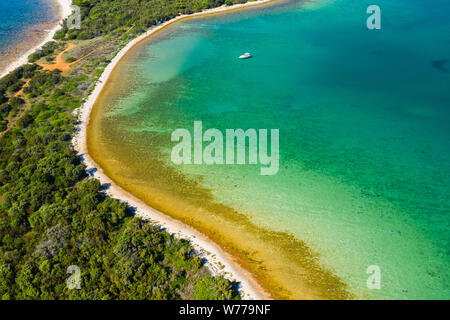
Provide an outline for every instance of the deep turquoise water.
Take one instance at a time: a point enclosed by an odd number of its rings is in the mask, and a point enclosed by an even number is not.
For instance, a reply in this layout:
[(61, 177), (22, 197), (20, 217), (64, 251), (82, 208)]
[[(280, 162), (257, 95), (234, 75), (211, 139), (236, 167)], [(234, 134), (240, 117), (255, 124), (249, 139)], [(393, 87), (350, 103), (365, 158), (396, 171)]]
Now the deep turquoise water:
[[(311, 245), (321, 256), (322, 263), (339, 275), (360, 298), (450, 298), (449, 256), (450, 176), (450, 62), (450, 22), (448, 18), (450, 3), (446, 0), (376, 0), (382, 11), (382, 30), (372, 32), (366, 28), (366, 9), (373, 1), (334, 0), (305, 5), (295, 2), (277, 6), (182, 22), (168, 29), (140, 49), (138, 62), (130, 63), (125, 79), (138, 79), (108, 112), (108, 118), (123, 135), (142, 132), (167, 136), (167, 144), (162, 146), (148, 145), (153, 151), (160, 147), (163, 160), (170, 164), (170, 133), (177, 128), (192, 128), (194, 120), (202, 120), (205, 128), (269, 128), (280, 129), (280, 172), (274, 176), (259, 176), (259, 166), (190, 166), (176, 167), (187, 174), (203, 176), (203, 186), (212, 189), (217, 200), (248, 214), (255, 221), (272, 229), (288, 231)], [(366, 268), (375, 264), (381, 268), (381, 290), (371, 290), (366, 287)], [(254, 58), (243, 61), (236, 58), (244, 52), (252, 52)]]

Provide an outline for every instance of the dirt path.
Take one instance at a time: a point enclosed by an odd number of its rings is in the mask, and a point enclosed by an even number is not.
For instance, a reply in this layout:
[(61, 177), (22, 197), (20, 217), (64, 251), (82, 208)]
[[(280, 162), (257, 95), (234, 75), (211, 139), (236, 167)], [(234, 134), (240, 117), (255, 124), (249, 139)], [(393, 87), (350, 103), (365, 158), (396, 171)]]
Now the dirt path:
[(101, 46), (97, 48), (88, 53), (77, 60), (73, 62), (69, 63), (69, 68), (72, 65), (77, 63), (83, 60), (98, 50), (104, 47), (105, 46)]
[(19, 118), (21, 118), (25, 113), (31, 109), (31, 107), (27, 102), (27, 104), (23, 106), (24, 107), (20, 109), (14, 117), (10, 117), (10, 116), (5, 120), (8, 120), (8, 124), (6, 130), (0, 133), (0, 136), (6, 133), (12, 129), (15, 125)]
[[(68, 43), (66, 49), (59, 53), (56, 58), (54, 64), (50, 64), (38, 63), (38, 65), (42, 67), (46, 70), (52, 71), (58, 69), (63, 73), (65, 73), (71, 70), (71, 66), (83, 60), (95, 52), (103, 48), (105, 45), (99, 47), (91, 51), (75, 61), (69, 63), (65, 62), (63, 58), (62, 57), (65, 53), (75, 48), (77, 46), (76, 45), (72, 43)], [(133, 25), (124, 33), (126, 34), (130, 32), (134, 27), (134, 25)]]
[[(19, 118), (26, 112), (31, 108), (27, 102), (17, 113), (14, 117), (8, 116), (6, 119), (8, 122), (7, 128), (2, 132), (1, 131), (0, 135), (2, 135), (10, 130), (16, 123)], [(23, 92), (24, 88), (28, 86), (31, 80), (32, 79), (27, 79), (25, 83), (20, 90), (13, 95), (13, 97), (19, 97)]]
[(64, 53), (65, 53), (71, 50), (76, 47), (76, 45), (72, 43), (68, 43), (66, 49), (59, 53), (56, 58), (54, 64), (48, 64), (38, 63), (38, 65), (42, 67), (46, 70), (52, 71), (58, 69), (63, 73), (67, 72), (71, 70), (70, 66), (71, 64), (70, 63), (66, 63), (62, 57)]
[(23, 92), (24, 88), (28, 86), (31, 80), (32, 79), (27, 79), (25, 83), (19, 91), (14, 94), (14, 97), (16, 97), (20, 96)]

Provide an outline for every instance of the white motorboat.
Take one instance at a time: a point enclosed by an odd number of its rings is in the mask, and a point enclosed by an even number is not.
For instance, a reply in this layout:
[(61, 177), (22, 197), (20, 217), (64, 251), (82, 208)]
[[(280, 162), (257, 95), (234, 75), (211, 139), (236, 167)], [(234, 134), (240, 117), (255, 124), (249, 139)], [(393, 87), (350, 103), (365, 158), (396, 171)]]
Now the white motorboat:
[(249, 53), (245, 53), (238, 58), (243, 59), (247, 59), (252, 57), (253, 56)]

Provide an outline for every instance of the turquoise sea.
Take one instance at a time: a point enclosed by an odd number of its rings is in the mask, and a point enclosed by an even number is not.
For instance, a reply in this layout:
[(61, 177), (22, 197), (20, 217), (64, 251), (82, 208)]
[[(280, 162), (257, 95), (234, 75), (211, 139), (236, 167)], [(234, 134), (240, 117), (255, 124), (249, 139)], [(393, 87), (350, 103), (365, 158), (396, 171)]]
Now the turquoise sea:
[[(43, 23), (55, 20), (56, 8), (56, 3), (52, 0), (14, 0), (10, 1), (2, 0), (0, 3), (0, 59), (6, 59), (7, 53), (10, 60), (11, 49), (15, 53), (15, 47), (20, 46), (23, 41), (30, 41), (34, 34), (26, 34), (26, 32), (33, 33), (32, 27)], [(16, 52), (17, 56), (21, 56), (19, 52)]]
[[(295, 1), (222, 15), (184, 21), (168, 28), (138, 49), (138, 58), (128, 63), (123, 78), (130, 82), (128, 92), (118, 95), (105, 116), (113, 131), (132, 142), (135, 133), (167, 137), (165, 145), (147, 144), (148, 149), (159, 153), (162, 160), (189, 176), (202, 178), (202, 186), (212, 190), (216, 200), (250, 216), (253, 221), (272, 230), (288, 231), (311, 246), (321, 257), (321, 263), (341, 278), (359, 298), (402, 299), (450, 299), (449, 249), (450, 225), (450, 22), (448, 15), (450, 4), (448, 0), (376, 0), (382, 11), (381, 30), (367, 30), (366, 25), (366, 10), (373, 0)], [(171, 132), (177, 128), (192, 129), (194, 120), (202, 120), (204, 128), (280, 129), (280, 170), (276, 176), (259, 176), (259, 166), (176, 166), (170, 163)], [(381, 274), (381, 289), (367, 289), (367, 269), (370, 265), (380, 266)], [(244, 52), (252, 52), (253, 58), (246, 60), (237, 59)]]

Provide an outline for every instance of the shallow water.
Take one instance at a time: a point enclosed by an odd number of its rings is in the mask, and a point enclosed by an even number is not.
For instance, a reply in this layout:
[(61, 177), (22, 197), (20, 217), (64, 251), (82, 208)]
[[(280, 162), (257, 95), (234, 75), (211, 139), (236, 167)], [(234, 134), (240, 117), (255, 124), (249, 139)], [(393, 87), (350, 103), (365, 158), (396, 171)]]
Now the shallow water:
[[(449, 254), (448, 250), (450, 201), (450, 89), (450, 63), (450, 24), (447, 14), (450, 4), (442, 0), (377, 1), (382, 9), (382, 30), (370, 32), (365, 26), (366, 10), (371, 1), (334, 0), (305, 5), (296, 2), (185, 21), (172, 26), (140, 46), (121, 63), (120, 74), (107, 86), (108, 96), (104, 97), (93, 122), (97, 129), (96, 149), (123, 171), (137, 188), (150, 186), (156, 190), (184, 189), (170, 173), (172, 169), (193, 181), (214, 200), (247, 215), (256, 224), (270, 230), (288, 232), (307, 243), (320, 257), (321, 264), (343, 280), (358, 298), (449, 298)], [(217, 166), (195, 165), (175, 166), (170, 160), (172, 130), (180, 128), (192, 129), (194, 120), (202, 120), (204, 128), (218, 128), (224, 132), (228, 128), (276, 128), (280, 130), (280, 171), (274, 176), (259, 176), (259, 166)], [(375, 264), (381, 268), (381, 290), (371, 290), (366, 287), (367, 267)], [(201, 201), (204, 194), (186, 188), (184, 197)], [(251, 52), (254, 58), (242, 61), (236, 58), (244, 52)]]

